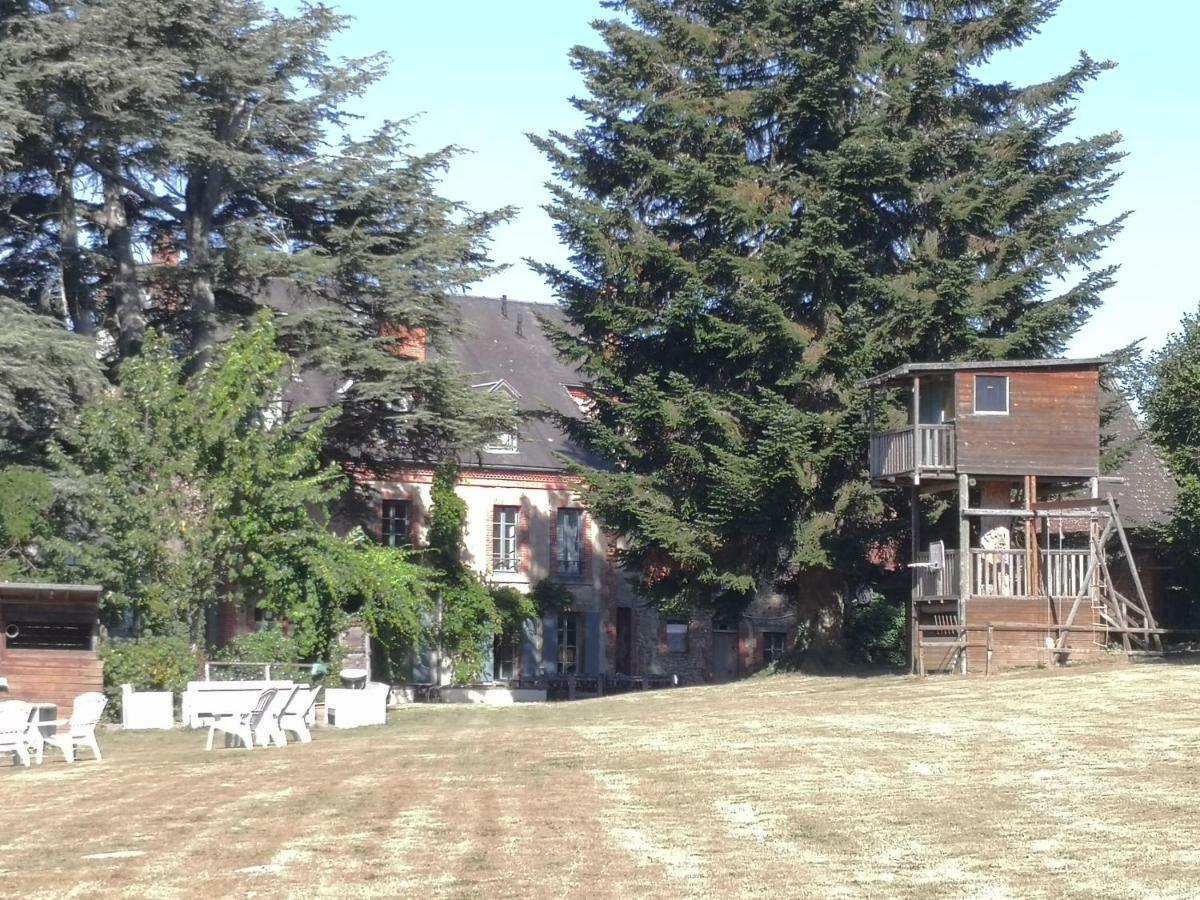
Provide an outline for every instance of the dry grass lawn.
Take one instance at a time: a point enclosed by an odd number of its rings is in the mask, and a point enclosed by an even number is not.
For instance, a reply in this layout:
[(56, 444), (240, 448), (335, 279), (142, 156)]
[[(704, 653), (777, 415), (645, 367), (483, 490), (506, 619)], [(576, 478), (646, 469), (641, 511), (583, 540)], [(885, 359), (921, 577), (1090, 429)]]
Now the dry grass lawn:
[(387, 728), (319, 733), (311, 745), (269, 751), (203, 750), (203, 732), (102, 737), (106, 760), (67, 767), (57, 755), (40, 768), (0, 770), (0, 895), (29, 897), (176, 896), (667, 897), (1195, 897), (1200, 895), (1200, 755), (1200, 666), (1158, 665), (1028, 673), (985, 679), (833, 678), (782, 676), (734, 684), (504, 710), (424, 706), (393, 712)]

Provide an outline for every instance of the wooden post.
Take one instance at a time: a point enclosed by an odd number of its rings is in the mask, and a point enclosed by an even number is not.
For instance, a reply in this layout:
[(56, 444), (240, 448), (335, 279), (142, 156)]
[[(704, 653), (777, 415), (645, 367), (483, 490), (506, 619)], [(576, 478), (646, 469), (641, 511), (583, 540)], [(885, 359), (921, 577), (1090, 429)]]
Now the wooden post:
[(926, 673), (925, 662), (925, 644), (923, 640), (923, 637), (918, 630), (918, 640), (917, 644), (918, 648), (918, 675), (921, 677), (925, 677)]
[(990, 622), (987, 627), (987, 635), (985, 671), (985, 676), (990, 676), (992, 664), (994, 633), (994, 626)]
[[(957, 613), (959, 626), (965, 625), (968, 599), (970, 594), (972, 573), (972, 562), (970, 550), (970, 521), (964, 511), (969, 508), (969, 494), (970, 480), (967, 474), (963, 473), (958, 475), (959, 545), (959, 576)], [(967, 670), (966, 653), (960, 656), (960, 671), (965, 674)], [(966, 632), (959, 632), (964, 641)]]
[[(910, 671), (916, 671), (918, 650), (917, 645), (921, 640), (919, 630), (920, 619), (913, 581), (918, 577), (919, 570), (910, 568), (910, 595), (908, 604), (910, 636)], [(919, 489), (915, 484), (911, 490), (911, 508), (910, 513), (911, 543), (910, 562), (916, 562), (920, 544), (920, 496)]]
[[(1135, 559), (1117, 512), (1116, 505), (1110, 492), (1106, 498), (1111, 514), (1110, 524), (1115, 523), (1117, 532), (1126, 557), (1139, 602), (1145, 614), (1144, 619), (1147, 628), (1155, 628), (1156, 624), (1141, 582)], [(1162, 642), (1159, 634), (1147, 635), (1146, 646), (1148, 650), (1153, 640), (1158, 646), (1158, 650), (1162, 651)]]
[[(1037, 521), (1036, 517), (1030, 517), (1025, 519), (1025, 539), (1026, 545), (1028, 589), (1031, 596), (1040, 596), (1041, 574)], [(1031, 511), (1036, 498), (1037, 488), (1037, 476), (1029, 475), (1024, 477), (1025, 510)]]
[[(1065, 645), (1070, 633), (1070, 629), (1073, 624), (1080, 605), (1084, 597), (1089, 595), (1091, 582), (1098, 565), (1098, 558), (1096, 554), (1090, 554), (1089, 565), (1083, 586), (1076, 596), (1067, 618), (1063, 624), (1065, 629), (1060, 628), (1058, 637), (1055, 643), (1056, 649), (1061, 650)], [(1100, 547), (1106, 542), (1112, 530), (1113, 521), (1111, 518), (1104, 530), (1100, 542)]]
[(920, 397), (920, 376), (915, 376), (913, 380), (912, 421), (912, 431), (914, 462), (914, 472), (913, 477), (914, 485), (919, 485), (922, 460), (922, 450), (920, 428), (920, 411), (919, 407)]

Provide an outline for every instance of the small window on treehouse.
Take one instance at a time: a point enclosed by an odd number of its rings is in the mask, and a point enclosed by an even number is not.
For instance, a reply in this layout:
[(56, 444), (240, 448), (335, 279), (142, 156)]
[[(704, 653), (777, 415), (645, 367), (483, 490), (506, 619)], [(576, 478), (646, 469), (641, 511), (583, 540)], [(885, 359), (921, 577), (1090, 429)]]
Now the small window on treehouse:
[(1009, 411), (1008, 382), (1008, 376), (975, 375), (975, 410), (976, 414), (999, 415), (1007, 415)]

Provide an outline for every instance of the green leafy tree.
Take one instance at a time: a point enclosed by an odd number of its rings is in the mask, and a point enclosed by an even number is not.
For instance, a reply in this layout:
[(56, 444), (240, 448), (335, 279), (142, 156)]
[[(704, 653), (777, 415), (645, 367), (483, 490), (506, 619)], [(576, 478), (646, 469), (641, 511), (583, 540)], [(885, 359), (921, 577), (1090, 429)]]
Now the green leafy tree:
[(611, 465), (586, 472), (588, 504), (622, 540), (621, 561), (639, 577), (642, 592), (660, 605), (703, 606), (801, 587), (808, 572), (836, 572), (843, 598), (868, 576), (864, 541), (897, 520), (865, 482), (866, 430), (861, 379), (905, 361), (1035, 357), (1059, 353), (1111, 283), (1111, 269), (1086, 269), (1121, 225), (1092, 219), (1115, 177), (1117, 134), (1065, 139), (1075, 96), (1109, 65), (1084, 57), (1058, 78), (1023, 86), (985, 80), (980, 67), (997, 53), (1029, 40), (1056, 5), (1037, 0), (847, 3), (836, 0), (630, 0), (608, 4), (626, 15), (595, 24), (605, 46), (572, 51), (587, 90), (575, 103), (589, 123), (577, 132), (536, 138), (559, 175), (550, 210), (572, 254), (570, 268), (539, 267), (560, 297), (570, 326), (556, 335), (561, 351), (591, 377), (597, 401), (591, 419), (566, 423), (574, 438)]
[(360, 536), (340, 537), (329, 531), (328, 508), (346, 486), (339, 467), (321, 464), (323, 433), (328, 416), (314, 420), (307, 413), (285, 414), (279, 404), (287, 360), (275, 347), (275, 331), (268, 318), (261, 318), (250, 328), (236, 332), (205, 367), (189, 375), (163, 339), (150, 334), (142, 354), (123, 365), (121, 389), (90, 404), (60, 455), (64, 473), (85, 486), (79, 514), (86, 530), (78, 541), (79, 569), (106, 587), (106, 612), (112, 617), (131, 611), (146, 631), (167, 632), (183, 624), (194, 643), (202, 643), (206, 611), (221, 603), (256, 606), (288, 621), (304, 658), (327, 658), (349, 606), (363, 606), (369, 623), (389, 622), (393, 637), (416, 642), (421, 609), (428, 596), (425, 573), (402, 554), (381, 554)]
[(47, 560), (41, 544), (53, 534), (51, 515), (54, 500), (53, 484), (44, 472), (19, 466), (0, 467), (0, 581), (37, 581), (47, 568)]
[(1183, 317), (1180, 330), (1171, 335), (1160, 350), (1131, 361), (1123, 372), (1125, 384), (1138, 399), (1150, 438), (1178, 483), (1178, 492), (1170, 521), (1164, 524), (1162, 535), (1170, 545), (1180, 575), (1188, 586), (1200, 586), (1200, 311)]

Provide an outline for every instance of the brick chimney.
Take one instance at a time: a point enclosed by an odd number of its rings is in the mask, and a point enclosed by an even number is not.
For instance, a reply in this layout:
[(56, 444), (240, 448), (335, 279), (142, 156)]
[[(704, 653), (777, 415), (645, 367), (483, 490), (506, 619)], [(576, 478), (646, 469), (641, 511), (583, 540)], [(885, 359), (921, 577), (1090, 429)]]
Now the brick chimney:
[(410, 328), (406, 326), (380, 323), (380, 332), (382, 336), (395, 338), (390, 351), (400, 358), (422, 361), (426, 360), (427, 340), (427, 329), (418, 327)]

